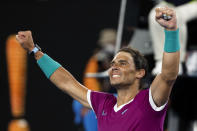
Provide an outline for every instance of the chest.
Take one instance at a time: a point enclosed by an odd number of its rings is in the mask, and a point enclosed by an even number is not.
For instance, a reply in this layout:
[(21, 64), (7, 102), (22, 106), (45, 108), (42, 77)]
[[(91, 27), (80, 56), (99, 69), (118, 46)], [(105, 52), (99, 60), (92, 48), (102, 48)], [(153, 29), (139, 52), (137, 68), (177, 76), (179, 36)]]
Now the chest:
[(111, 130), (116, 131), (127, 131), (134, 130), (139, 127), (140, 124), (143, 124), (144, 118), (145, 120), (147, 116), (148, 117), (143, 109), (139, 105), (135, 104), (129, 104), (131, 105), (127, 105), (118, 111), (116, 113), (113, 108), (113, 107), (108, 108), (100, 111), (97, 116), (98, 122), (98, 126), (99, 130), (103, 131), (107, 131)]

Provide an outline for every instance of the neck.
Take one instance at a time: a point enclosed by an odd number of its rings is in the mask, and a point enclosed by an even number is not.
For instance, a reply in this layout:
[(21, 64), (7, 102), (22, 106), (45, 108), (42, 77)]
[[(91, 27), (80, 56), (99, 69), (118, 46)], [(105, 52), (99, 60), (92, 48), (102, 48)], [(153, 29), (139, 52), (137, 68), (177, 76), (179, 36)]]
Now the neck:
[(117, 107), (119, 107), (119, 106), (129, 102), (131, 100), (137, 95), (139, 91), (139, 87), (137, 83), (137, 85), (135, 84), (132, 85), (127, 87), (121, 87), (117, 89), (117, 95), (118, 93), (117, 100)]

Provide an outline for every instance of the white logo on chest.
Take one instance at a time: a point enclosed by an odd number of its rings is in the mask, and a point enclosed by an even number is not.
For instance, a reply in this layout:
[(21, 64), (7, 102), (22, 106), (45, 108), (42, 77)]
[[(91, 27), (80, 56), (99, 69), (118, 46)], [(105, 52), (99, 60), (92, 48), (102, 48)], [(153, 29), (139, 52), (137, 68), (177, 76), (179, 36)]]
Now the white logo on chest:
[(106, 116), (107, 114), (103, 109), (102, 116)]
[(124, 115), (126, 113), (128, 109), (126, 109), (120, 114)]

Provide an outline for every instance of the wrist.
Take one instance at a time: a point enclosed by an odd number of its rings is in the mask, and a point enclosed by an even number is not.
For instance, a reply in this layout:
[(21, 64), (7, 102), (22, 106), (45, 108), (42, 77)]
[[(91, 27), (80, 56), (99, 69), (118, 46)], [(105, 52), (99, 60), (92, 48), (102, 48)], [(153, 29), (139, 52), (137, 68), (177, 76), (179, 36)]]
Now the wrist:
[(35, 47), (35, 46), (32, 47), (28, 49), (29, 55)]
[(39, 60), (43, 55), (43, 54), (40, 47), (36, 44), (34, 46), (29, 53), (29, 54), (35, 58), (37, 60)]
[(39, 51), (35, 53), (34, 56), (36, 60), (38, 60), (44, 55), (43, 52)]
[(175, 31), (179, 28), (176, 26), (175, 27), (169, 28), (165, 28), (165, 30), (170, 31)]
[(38, 52), (39, 51), (41, 51), (41, 48), (36, 44), (35, 43), (34, 47), (31, 48), (29, 52), (29, 54), (34, 54)]
[(164, 47), (164, 51), (170, 53), (171, 52), (175, 52), (180, 50), (179, 34), (179, 29), (175, 30), (168, 31), (170, 30), (165, 30), (165, 40)]

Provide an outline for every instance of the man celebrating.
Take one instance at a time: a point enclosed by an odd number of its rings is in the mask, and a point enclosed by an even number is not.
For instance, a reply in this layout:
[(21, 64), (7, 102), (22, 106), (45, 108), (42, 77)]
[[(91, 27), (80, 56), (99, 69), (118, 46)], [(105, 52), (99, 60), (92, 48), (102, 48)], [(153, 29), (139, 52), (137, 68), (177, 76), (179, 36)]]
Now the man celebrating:
[(167, 7), (163, 8), (156, 8), (156, 20), (161, 26), (165, 28), (165, 39), (162, 68), (162, 72), (157, 75), (148, 89), (144, 89), (142, 85), (142, 80), (146, 74), (147, 63), (144, 57), (136, 50), (129, 48), (120, 49), (113, 59), (109, 71), (110, 82), (113, 87), (117, 89), (117, 97), (111, 94), (93, 91), (89, 90), (78, 82), (73, 76), (58, 63), (51, 58), (46, 54), (42, 52), (38, 46), (34, 44), (31, 33), (30, 31), (18, 32), (16, 38), (23, 48), (30, 52), (34, 53), (35, 57), (40, 68), (50, 80), (53, 83), (60, 89), (64, 91), (85, 106), (94, 110), (98, 120), (98, 131), (163, 131), (163, 125), (167, 109), (167, 103), (174, 83), (177, 77), (179, 68), (180, 47), (179, 42), (179, 31), (177, 25), (177, 23), (175, 11)]

